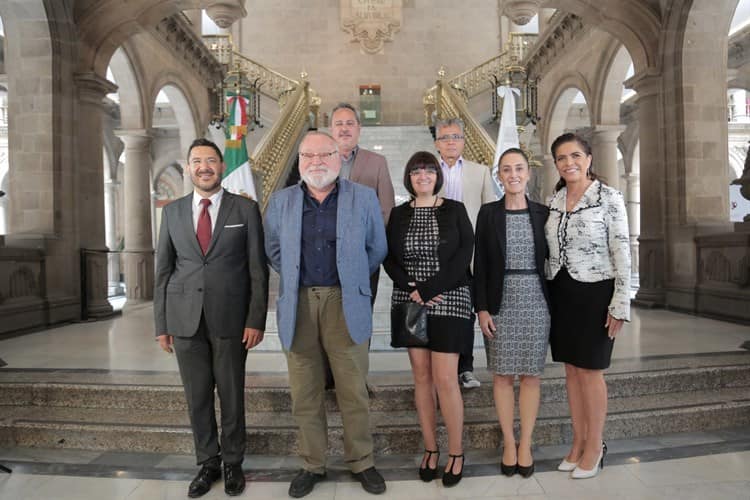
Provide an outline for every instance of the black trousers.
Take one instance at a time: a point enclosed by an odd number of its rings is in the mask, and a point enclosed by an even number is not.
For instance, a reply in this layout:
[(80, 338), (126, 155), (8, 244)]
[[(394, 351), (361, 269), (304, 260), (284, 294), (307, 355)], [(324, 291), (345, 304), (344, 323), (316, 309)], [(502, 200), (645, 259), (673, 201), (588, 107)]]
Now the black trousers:
[[(240, 337), (219, 337), (217, 332), (210, 332), (202, 316), (198, 330), (193, 337), (174, 337), (174, 347), (185, 392), (194, 440), (197, 464), (200, 464), (219, 457), (227, 464), (239, 464), (243, 461), (246, 441), (244, 399), (245, 367), (247, 352)], [(221, 435), (219, 440), (215, 412), (214, 387), (218, 392), (221, 414)]]

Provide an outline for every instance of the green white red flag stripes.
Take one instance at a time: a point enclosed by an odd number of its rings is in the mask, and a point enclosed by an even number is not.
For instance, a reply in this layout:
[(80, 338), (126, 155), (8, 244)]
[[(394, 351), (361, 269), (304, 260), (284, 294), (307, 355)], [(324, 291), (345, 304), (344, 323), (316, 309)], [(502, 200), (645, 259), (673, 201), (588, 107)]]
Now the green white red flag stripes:
[(248, 95), (232, 94), (227, 93), (227, 108), (229, 112), (228, 122), (225, 131), (226, 138), (224, 156), (226, 168), (222, 182), (222, 186), (230, 192), (258, 200), (249, 163), (249, 157), (245, 141), (248, 121), (247, 110), (249, 99)]

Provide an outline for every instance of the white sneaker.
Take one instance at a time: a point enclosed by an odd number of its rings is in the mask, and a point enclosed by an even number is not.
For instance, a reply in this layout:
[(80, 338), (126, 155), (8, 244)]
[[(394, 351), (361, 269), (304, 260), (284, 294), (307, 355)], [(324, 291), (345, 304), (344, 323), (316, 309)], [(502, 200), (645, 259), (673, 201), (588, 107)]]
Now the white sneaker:
[(459, 382), (461, 386), (468, 389), (471, 388), (477, 388), (481, 386), (480, 382), (471, 371), (465, 371), (459, 374)]

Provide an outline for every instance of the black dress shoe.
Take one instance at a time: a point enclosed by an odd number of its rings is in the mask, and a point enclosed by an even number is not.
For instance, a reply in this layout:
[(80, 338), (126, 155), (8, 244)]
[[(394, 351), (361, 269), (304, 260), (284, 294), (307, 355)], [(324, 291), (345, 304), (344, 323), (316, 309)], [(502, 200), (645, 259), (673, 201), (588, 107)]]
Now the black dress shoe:
[(225, 493), (230, 496), (238, 496), (244, 491), (245, 485), (245, 479), (243, 471), (240, 464), (230, 464), (224, 463), (224, 484)]
[[(464, 466), (464, 454), (457, 455), (449, 454), (450, 459), (448, 471), (443, 473), (442, 482), (445, 487), (451, 487), (456, 485), (461, 479)], [(456, 459), (461, 458), (461, 470), (457, 473), (453, 473), (453, 469)]]
[(364, 490), (372, 494), (381, 494), (385, 492), (386, 488), (385, 482), (381, 474), (373, 466), (367, 469), (358, 473), (353, 474), (356, 479), (360, 482)]
[(501, 469), (502, 474), (511, 477), (516, 474), (519, 470), (519, 468), (518, 464), (511, 465), (507, 465), (501, 461), (500, 467)]
[(517, 465), (517, 470), (520, 475), (525, 478), (528, 478), (533, 475), (533, 474), (535, 470), (535, 465), (533, 461), (529, 466), (525, 466)]
[(189, 485), (188, 493), (188, 497), (195, 498), (205, 495), (211, 489), (211, 485), (221, 477), (221, 470), (219, 466), (213, 467), (207, 465), (203, 465), (198, 473)]
[(434, 468), (430, 468), (429, 463), (432, 455), (436, 455), (439, 462), (440, 451), (438, 450), (433, 451), (425, 449), (425, 467), (419, 467), (419, 475), (420, 479), (424, 482), (429, 482), (433, 480), (437, 476), (438, 464)]
[(288, 491), (289, 496), (296, 498), (300, 498), (309, 494), (313, 489), (315, 484), (325, 479), (327, 474), (318, 474), (302, 469), (298, 473), (292, 481)]

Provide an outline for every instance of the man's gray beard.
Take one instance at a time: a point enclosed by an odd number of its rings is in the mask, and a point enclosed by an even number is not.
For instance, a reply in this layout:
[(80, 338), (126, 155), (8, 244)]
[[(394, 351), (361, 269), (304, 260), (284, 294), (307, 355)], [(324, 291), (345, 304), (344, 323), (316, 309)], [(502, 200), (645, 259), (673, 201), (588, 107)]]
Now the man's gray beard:
[(310, 175), (302, 174), (301, 175), (302, 180), (308, 185), (312, 186), (316, 189), (321, 190), (326, 188), (333, 184), (338, 176), (339, 175), (334, 173), (329, 169), (324, 175), (320, 175), (314, 176)]

